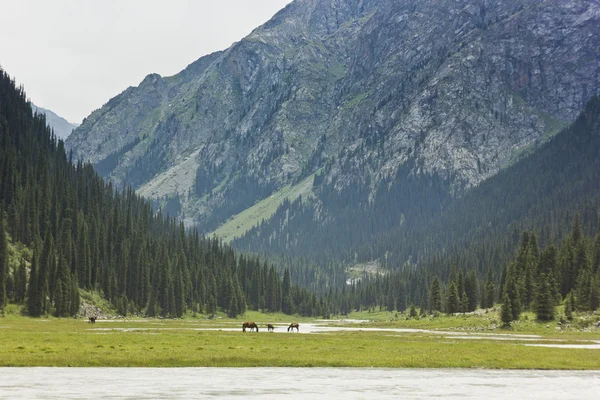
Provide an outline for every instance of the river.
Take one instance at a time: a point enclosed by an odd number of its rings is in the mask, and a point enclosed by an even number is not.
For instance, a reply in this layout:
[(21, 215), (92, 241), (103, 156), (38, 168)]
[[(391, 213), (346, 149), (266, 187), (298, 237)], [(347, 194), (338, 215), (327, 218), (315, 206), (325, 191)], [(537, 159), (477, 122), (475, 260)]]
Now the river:
[(0, 368), (0, 399), (171, 399), (315, 399), (429, 399), (433, 398), (456, 399), (598, 399), (600, 394), (600, 371), (474, 370), (442, 369), (376, 369), (354, 368)]

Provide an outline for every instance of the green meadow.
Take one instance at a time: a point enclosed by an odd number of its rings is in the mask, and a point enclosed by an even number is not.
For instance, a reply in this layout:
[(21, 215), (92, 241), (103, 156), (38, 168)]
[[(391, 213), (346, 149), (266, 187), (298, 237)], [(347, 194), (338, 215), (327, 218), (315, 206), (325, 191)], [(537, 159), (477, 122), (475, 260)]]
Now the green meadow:
[[(336, 331), (310, 334), (281, 332), (267, 333), (266, 322), (273, 323), (281, 329), (292, 320), (288, 315), (250, 313), (242, 319), (214, 319), (190, 318), (177, 320), (143, 319), (99, 320), (95, 325), (81, 319), (28, 318), (13, 313), (0, 318), (0, 366), (147, 367), (344, 367), (542, 369), (600, 369), (600, 349), (575, 349), (530, 347), (526, 344), (587, 344), (600, 339), (600, 330), (594, 328), (586, 330), (578, 329), (556, 331), (556, 322), (552, 327), (529, 325), (525, 319), (521, 330), (494, 329), (480, 316), (465, 316), (412, 319), (398, 318), (389, 313), (370, 313), (375, 321), (366, 323), (320, 322), (314, 323), (365, 329), (370, 328), (418, 328), (432, 331), (404, 333), (372, 330)], [(466, 340), (446, 334), (449, 330), (475, 335), (485, 332), (496, 336), (509, 333), (534, 333), (542, 337), (524, 341), (508, 336), (498, 340), (488, 337)], [(259, 333), (241, 332), (241, 325), (244, 320), (255, 320), (261, 329)], [(297, 318), (301, 331), (314, 322), (309, 319)], [(359, 319), (362, 314), (348, 316)]]

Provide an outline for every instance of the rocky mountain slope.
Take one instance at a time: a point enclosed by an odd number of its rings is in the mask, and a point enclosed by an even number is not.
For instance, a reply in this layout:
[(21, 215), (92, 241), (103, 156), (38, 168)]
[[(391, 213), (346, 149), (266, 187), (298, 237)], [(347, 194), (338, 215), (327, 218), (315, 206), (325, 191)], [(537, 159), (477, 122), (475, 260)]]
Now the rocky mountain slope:
[(74, 124), (69, 122), (55, 113), (51, 111), (37, 106), (33, 104), (31, 104), (33, 112), (46, 115), (46, 123), (52, 127), (56, 136), (64, 140), (80, 125)]
[[(583, 0), (419, 0), (296, 0), (251, 34), (228, 49), (199, 59), (174, 77), (147, 76), (138, 87), (129, 88), (89, 116), (66, 142), (76, 156), (94, 163), (102, 174), (118, 183), (131, 184), (148, 197), (177, 196), (186, 222), (198, 222), (202, 230), (212, 231), (234, 215), (315, 174), (340, 197), (350, 189), (362, 196), (358, 202), (373, 201), (381, 184), (410, 176), (443, 178), (450, 192), (456, 195), (491, 176), (574, 119), (588, 99), (600, 92), (600, 2)], [(313, 197), (316, 224), (327, 220), (319, 207), (320, 195)]]

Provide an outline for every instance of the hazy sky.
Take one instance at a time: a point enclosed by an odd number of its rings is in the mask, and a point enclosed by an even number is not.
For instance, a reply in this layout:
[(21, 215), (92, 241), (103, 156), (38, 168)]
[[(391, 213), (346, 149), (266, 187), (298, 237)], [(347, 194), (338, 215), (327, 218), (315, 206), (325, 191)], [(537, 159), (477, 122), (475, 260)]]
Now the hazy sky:
[(158, 73), (163, 76), (174, 75), (202, 56), (228, 47), (268, 20), (292, 0), (28, 0), (0, 0), (0, 64), (19, 84), (23, 84), (30, 99), (38, 106), (49, 109), (70, 121), (78, 122), (129, 86), (137, 86), (148, 73)]

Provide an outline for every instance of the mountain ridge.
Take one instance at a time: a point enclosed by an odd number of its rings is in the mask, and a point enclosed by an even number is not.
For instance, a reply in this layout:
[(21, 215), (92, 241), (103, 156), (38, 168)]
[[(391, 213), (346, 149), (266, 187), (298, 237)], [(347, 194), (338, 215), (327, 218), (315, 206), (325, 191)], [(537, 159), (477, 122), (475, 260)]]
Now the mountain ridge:
[[(339, 194), (352, 187), (372, 201), (376, 187), (400, 172), (422, 176), (438, 176), (448, 181), (451, 193), (459, 194), (493, 175), (525, 149), (572, 121), (588, 99), (600, 91), (599, 4), (580, 1), (543, 1), (474, 2), (309, 0), (292, 2), (269, 21), (227, 50), (203, 57), (176, 76), (165, 78), (149, 74), (137, 88), (129, 88), (86, 119), (67, 144), (78, 157), (97, 163), (112, 157), (114, 168), (104, 175), (118, 183), (131, 184), (150, 197), (174, 196), (181, 200), (184, 220), (210, 232), (232, 217), (282, 188), (324, 169), (323, 180)], [(168, 173), (187, 161), (185, 182), (175, 188)]]

